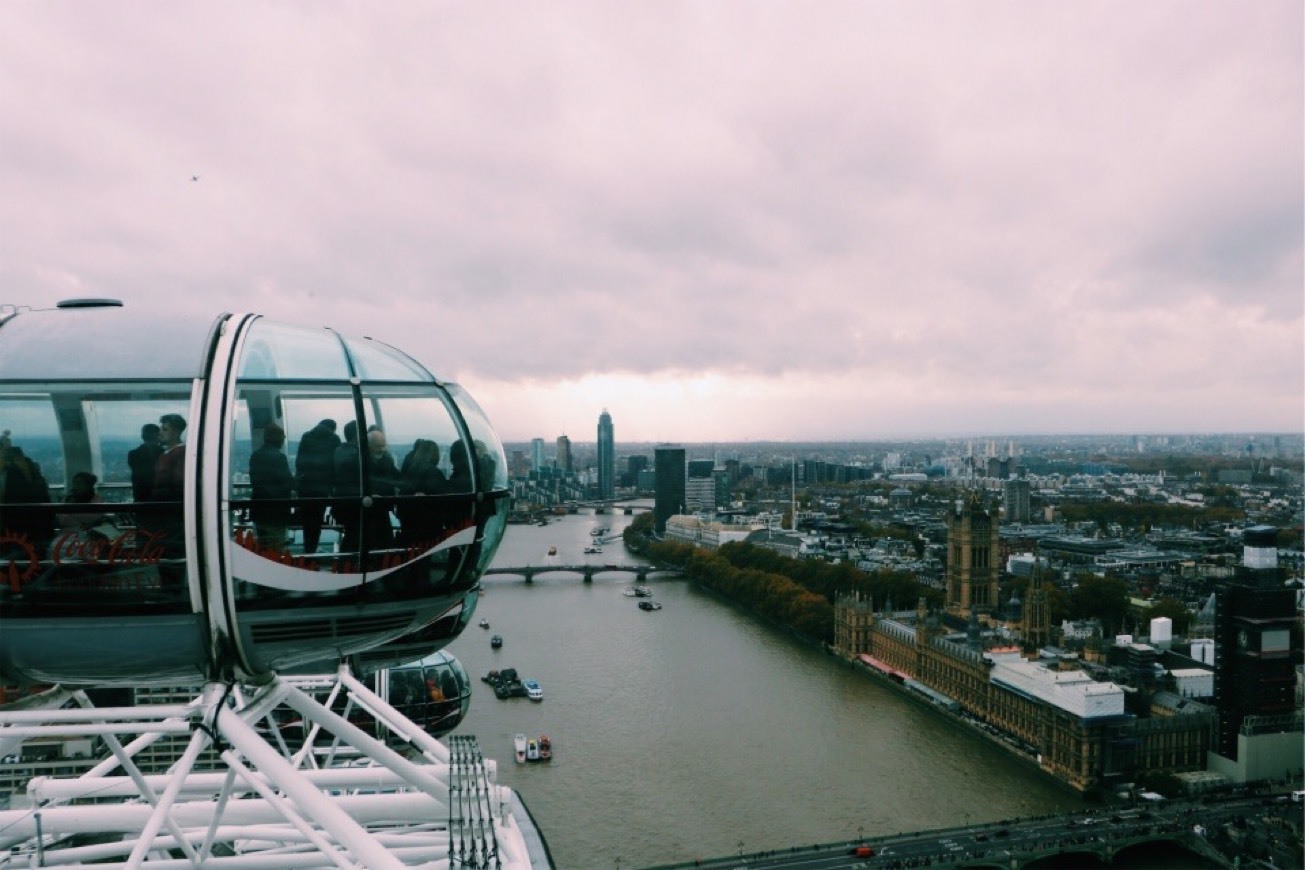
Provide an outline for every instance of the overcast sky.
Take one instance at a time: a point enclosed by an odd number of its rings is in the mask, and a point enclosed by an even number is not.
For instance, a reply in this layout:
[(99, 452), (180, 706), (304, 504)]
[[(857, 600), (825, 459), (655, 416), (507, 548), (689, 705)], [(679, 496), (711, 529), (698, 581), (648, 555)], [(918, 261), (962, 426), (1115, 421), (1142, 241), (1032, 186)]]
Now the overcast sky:
[(40, 307), (74, 296), (110, 296), (152, 310), (248, 311), (386, 340), (477, 397), (504, 439), (593, 440), (599, 412), (611, 411), (618, 441), (833, 440), (911, 435), (1070, 432), (1301, 431), (1305, 412), (1302, 3), (1298, 2), (1011, 2), (373, 3), (2, 2), (0, 21), (0, 302)]

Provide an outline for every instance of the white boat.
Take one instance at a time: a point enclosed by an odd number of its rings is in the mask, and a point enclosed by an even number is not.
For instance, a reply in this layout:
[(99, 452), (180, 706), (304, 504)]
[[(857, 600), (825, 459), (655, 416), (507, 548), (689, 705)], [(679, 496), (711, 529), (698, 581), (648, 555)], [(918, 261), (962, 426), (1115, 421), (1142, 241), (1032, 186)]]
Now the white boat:
[(632, 587), (628, 587), (624, 589), (622, 594), (627, 597), (636, 597), (637, 595), (636, 589)]
[(527, 740), (526, 759), (529, 762), (536, 762), (540, 760), (540, 752), (538, 740), (532, 737)]
[(527, 738), (523, 733), (519, 733), (514, 736), (515, 757), (517, 763), (523, 763), (526, 761), (527, 747)]
[(541, 701), (543, 698), (542, 688), (538, 682), (531, 679), (523, 680), (523, 687), (525, 688), (527, 697), (533, 701)]
[(601, 547), (593, 546), (589, 546), (584, 548), (583, 552), (586, 554), (601, 554), (603, 551)]

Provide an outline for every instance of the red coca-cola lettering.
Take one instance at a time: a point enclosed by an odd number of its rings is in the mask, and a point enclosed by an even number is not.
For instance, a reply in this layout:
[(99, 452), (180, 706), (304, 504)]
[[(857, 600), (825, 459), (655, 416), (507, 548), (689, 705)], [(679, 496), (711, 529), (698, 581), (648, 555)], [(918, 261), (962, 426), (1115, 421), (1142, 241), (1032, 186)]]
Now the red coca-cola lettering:
[(133, 531), (125, 532), (113, 538), (86, 538), (75, 532), (67, 532), (55, 540), (51, 552), (51, 559), (57, 567), (71, 560), (81, 564), (90, 563), (116, 567), (156, 565), (164, 558), (163, 533), (138, 529)]

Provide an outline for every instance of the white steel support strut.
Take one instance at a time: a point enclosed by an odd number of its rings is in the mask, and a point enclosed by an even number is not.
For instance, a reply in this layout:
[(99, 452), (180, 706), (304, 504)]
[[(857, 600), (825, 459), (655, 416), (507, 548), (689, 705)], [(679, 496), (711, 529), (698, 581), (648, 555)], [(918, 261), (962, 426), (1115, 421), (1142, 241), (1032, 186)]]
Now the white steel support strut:
[[(191, 702), (95, 709), (82, 693), (56, 690), (33, 702), (0, 707), (0, 743), (14, 752), (33, 739), (43, 747), (69, 740), (96, 748), (82, 775), (35, 776), (12, 795), (0, 796), (0, 868), (73, 866), (167, 868), (387, 868), (420, 867), (438, 870), (472, 867), (530, 870), (548, 863), (528, 842), (512, 791), (497, 784), (495, 763), (483, 758), (474, 737), (452, 736), (450, 747), (434, 739), (342, 667), (337, 674), (275, 679), (251, 690), (214, 683), (190, 692)], [(283, 734), (282, 724), (291, 721), (311, 725)], [(339, 763), (317, 768), (327, 746), (324, 757)]]

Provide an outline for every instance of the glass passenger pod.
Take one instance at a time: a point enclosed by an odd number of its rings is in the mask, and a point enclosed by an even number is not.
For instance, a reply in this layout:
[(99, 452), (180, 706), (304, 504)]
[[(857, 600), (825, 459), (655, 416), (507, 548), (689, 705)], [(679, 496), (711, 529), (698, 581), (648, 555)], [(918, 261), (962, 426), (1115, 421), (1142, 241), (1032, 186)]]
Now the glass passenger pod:
[[(187, 485), (186, 469), (193, 466), (193, 422), (215, 334), (224, 318), (177, 316), (166, 321), (116, 306), (87, 304), (83, 307), (13, 313), (0, 326), (0, 683), (135, 684), (202, 677), (208, 657), (199, 577), (187, 555), (196, 517), (194, 490)], [(165, 418), (174, 421), (167, 444), (157, 442), (151, 430)]]
[[(5, 311), (0, 326), (0, 684), (138, 685), (169, 684), (316, 662), (329, 662), (391, 642), (411, 640), (409, 651), (429, 652), (457, 635), (468, 612), (468, 594), (501, 537), (506, 492), (501, 447), (478, 408), (457, 387), (444, 387), (408, 357), (379, 343), (271, 323), (251, 315), (211, 318), (90, 305), (41, 311)], [(332, 453), (317, 475), (301, 444), (324, 418), (360, 432), (368, 449)], [(373, 455), (368, 430), (375, 425), (389, 438)]]
[[(428, 653), (461, 631), (463, 602), (501, 538), (507, 505), (502, 448), (480, 409), (459, 389), (442, 385), (413, 359), (379, 342), (343, 338), (332, 331), (305, 329), (254, 318), (234, 345), (224, 462), (222, 525), (230, 583), (224, 590), (227, 633), (237, 650), (243, 671), (298, 668), (331, 654), (337, 658), (417, 635)], [(447, 626), (443, 639), (430, 636), (433, 625)], [(467, 444), (478, 445), (479, 468)]]
[(408, 718), (433, 736), (439, 737), (448, 733), (461, 723), (469, 709), (472, 692), (470, 679), (461, 663), (446, 652), (441, 651), (409, 664), (376, 672), (376, 684), (382, 697)]

